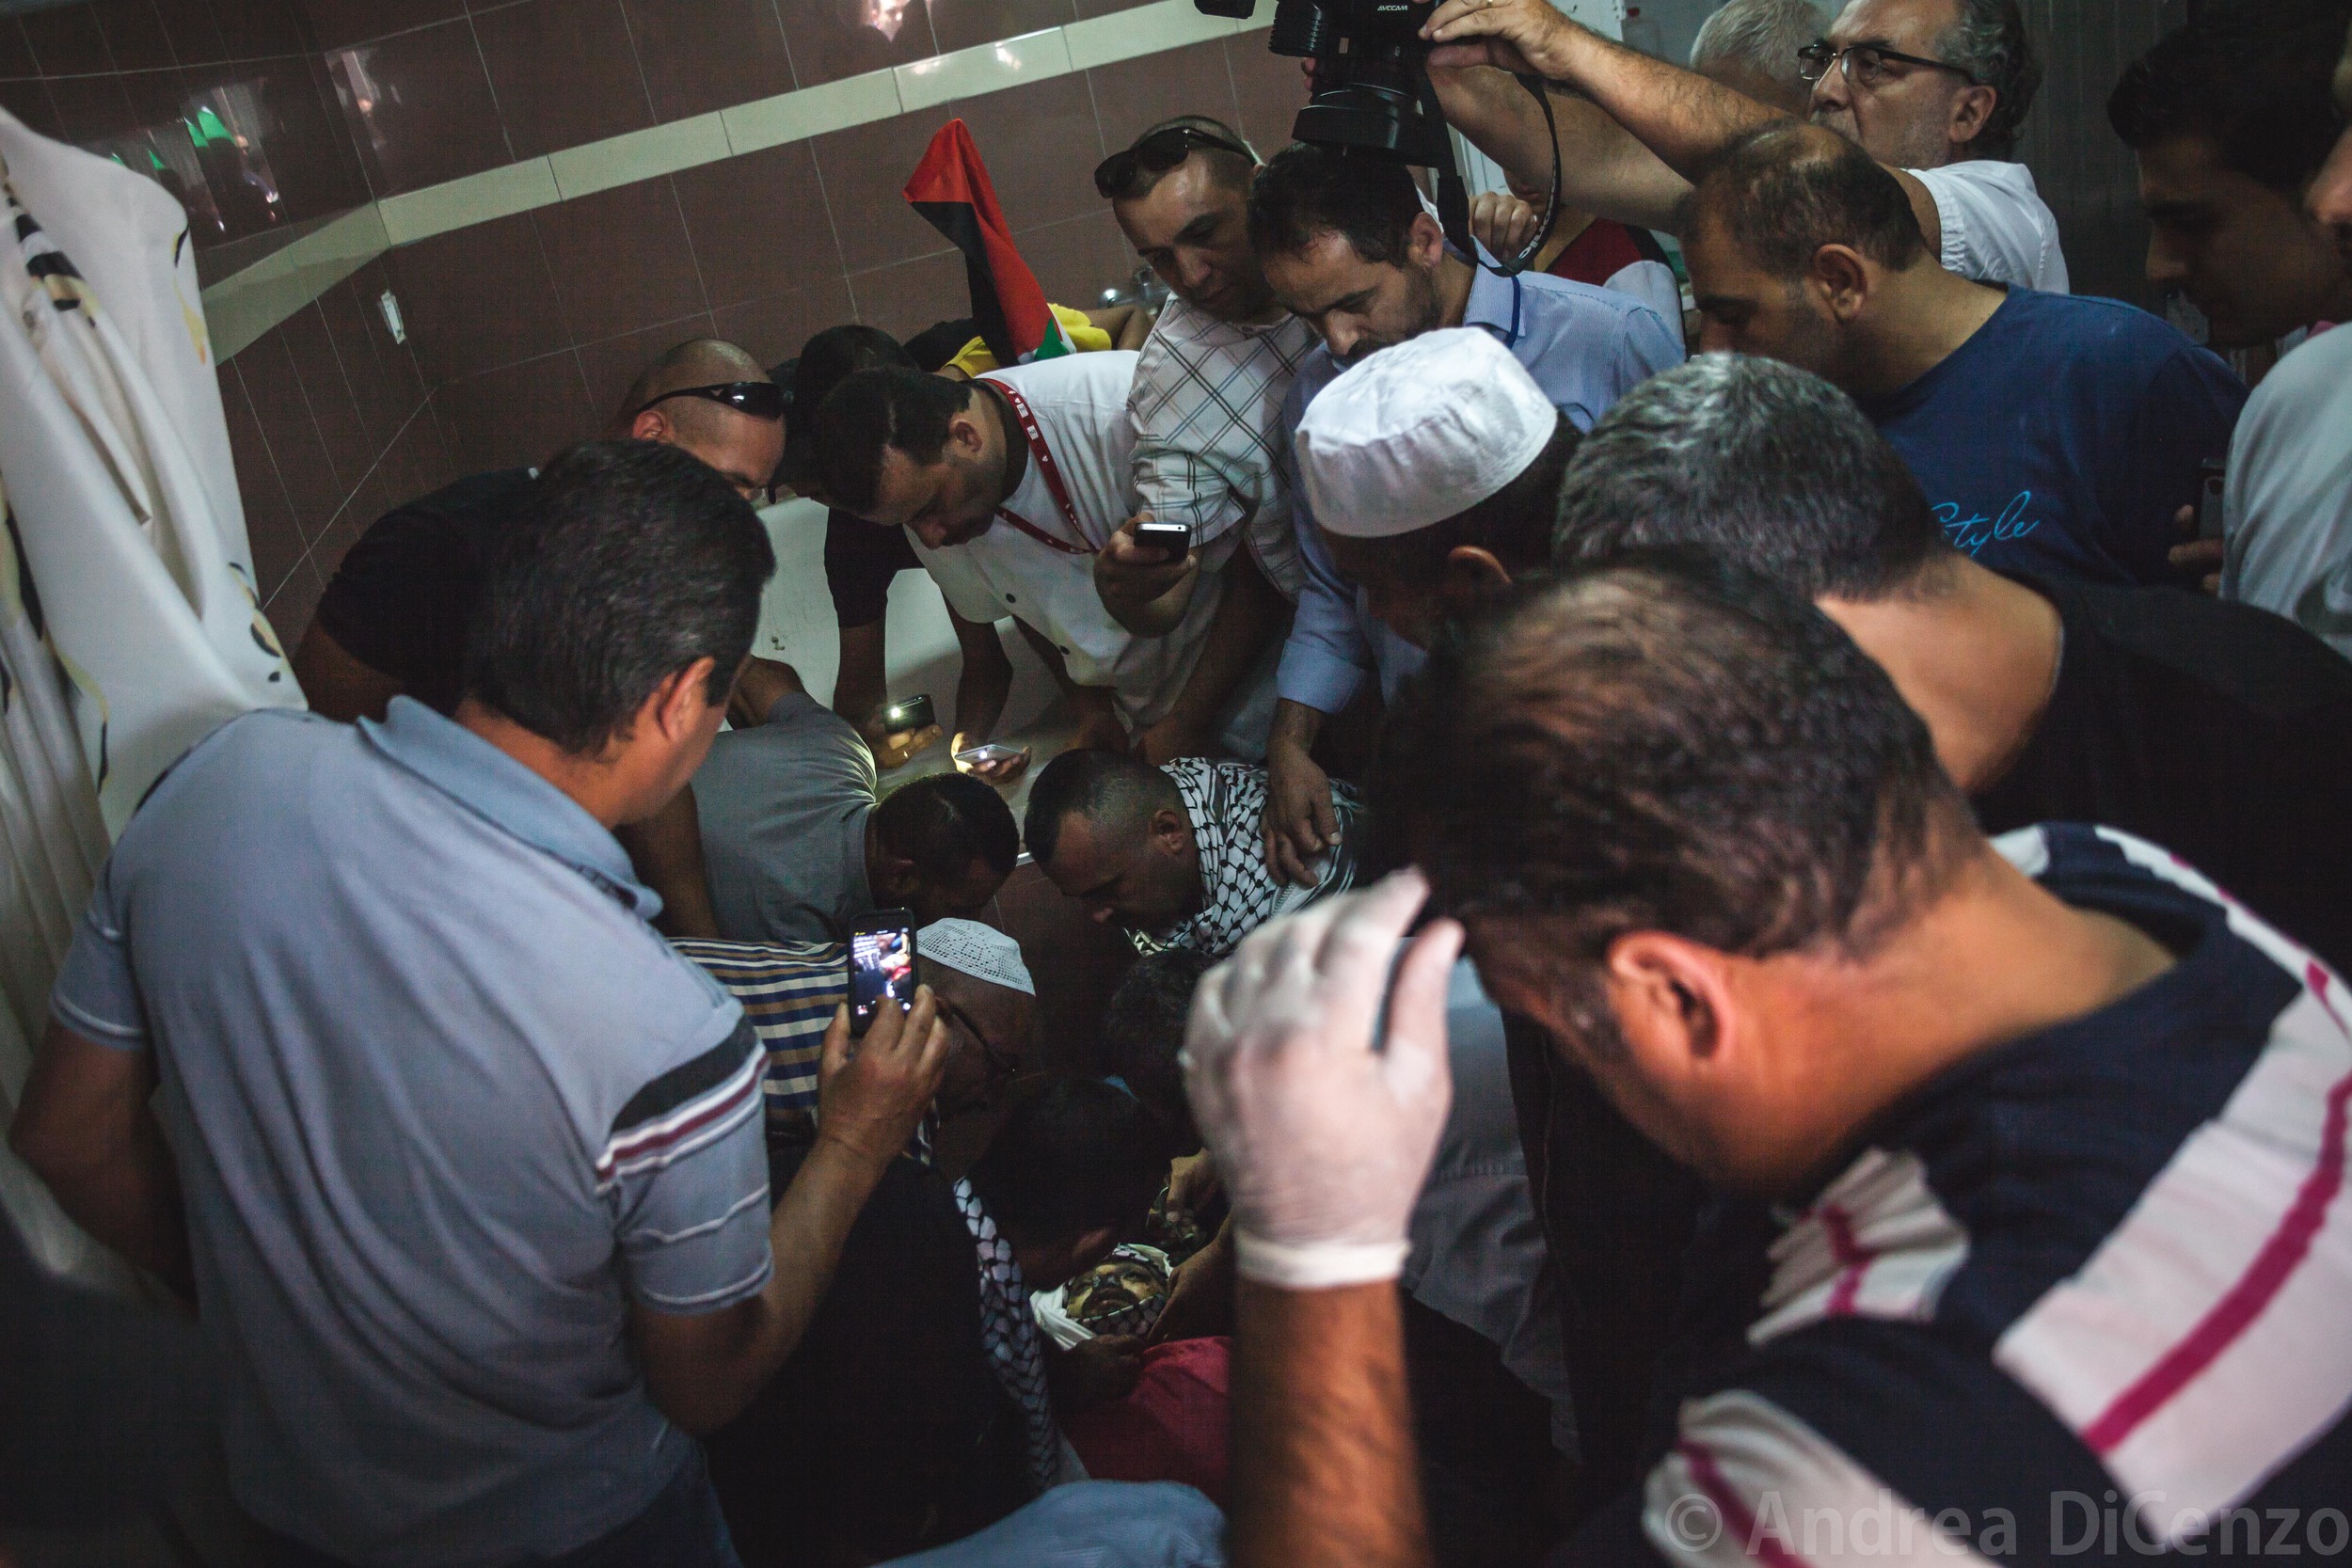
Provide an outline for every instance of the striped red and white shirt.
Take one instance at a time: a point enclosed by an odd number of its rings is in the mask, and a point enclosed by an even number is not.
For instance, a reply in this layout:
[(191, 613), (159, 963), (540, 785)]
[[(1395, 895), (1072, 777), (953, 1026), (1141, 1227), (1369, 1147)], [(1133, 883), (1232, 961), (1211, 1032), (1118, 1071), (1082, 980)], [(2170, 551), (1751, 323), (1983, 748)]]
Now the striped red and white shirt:
[(1674, 1429), (1639, 1497), (1596, 1518), (1566, 1550), (1566, 1560), (1799, 1564), (2099, 1558), (2169, 1550), (2206, 1556), (2336, 1556), (2352, 1543), (2352, 1201), (2344, 1193), (2352, 1074), (2352, 1002), (2338, 976), (2166, 851), (2113, 831), (2069, 825), (2027, 829), (1998, 841), (2005, 854), (2063, 900), (2130, 921), (2176, 954), (2172, 970), (2094, 1014), (1968, 1058), (1883, 1117), (1840, 1172), (1796, 1210), (1718, 1209), (1694, 1250)]

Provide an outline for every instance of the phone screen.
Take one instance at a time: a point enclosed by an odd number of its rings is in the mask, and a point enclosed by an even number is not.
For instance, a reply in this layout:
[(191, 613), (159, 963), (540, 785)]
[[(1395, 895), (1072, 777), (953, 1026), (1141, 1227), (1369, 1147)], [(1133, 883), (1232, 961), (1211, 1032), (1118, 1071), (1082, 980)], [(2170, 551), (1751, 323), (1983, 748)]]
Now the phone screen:
[(853, 1033), (863, 1035), (885, 998), (896, 1002), (902, 1012), (912, 1005), (916, 983), (914, 972), (914, 934), (908, 910), (882, 911), (854, 927), (850, 945), (850, 986)]

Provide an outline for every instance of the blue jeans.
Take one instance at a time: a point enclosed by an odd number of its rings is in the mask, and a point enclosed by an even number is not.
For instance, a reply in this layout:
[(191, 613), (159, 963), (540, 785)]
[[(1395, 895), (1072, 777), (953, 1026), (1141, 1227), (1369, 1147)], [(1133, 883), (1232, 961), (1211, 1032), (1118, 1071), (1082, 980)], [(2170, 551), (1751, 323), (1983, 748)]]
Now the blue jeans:
[(1170, 1482), (1086, 1481), (1057, 1488), (993, 1526), (963, 1540), (886, 1564), (882, 1568), (1223, 1568), (1224, 1515), (1195, 1488)]

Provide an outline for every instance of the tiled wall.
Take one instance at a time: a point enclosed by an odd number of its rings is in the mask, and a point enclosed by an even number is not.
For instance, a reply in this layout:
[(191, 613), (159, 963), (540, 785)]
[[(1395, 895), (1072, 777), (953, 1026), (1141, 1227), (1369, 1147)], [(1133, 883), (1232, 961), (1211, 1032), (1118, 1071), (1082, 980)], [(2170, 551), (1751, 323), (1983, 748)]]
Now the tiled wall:
[(410, 345), (395, 343), (374, 302), (391, 284), (380, 261), (359, 269), (220, 366), (219, 380), (263, 606), (289, 646), (301, 636), (327, 577), (367, 523), (399, 501), (435, 489), (460, 474), (432, 410), (428, 385)]
[[(457, 462), (468, 470), (532, 460), (600, 426), (646, 359), (677, 340), (705, 332), (735, 340), (771, 365), (793, 355), (811, 331), (857, 319), (902, 336), (968, 309), (961, 260), (898, 194), (933, 131), (959, 115), (970, 125), (1024, 255), (1056, 301), (1083, 307), (1129, 279), (1136, 264), (1089, 181), (1093, 164), (1156, 119), (1200, 111), (1236, 121), (1253, 137), (1279, 145), (1304, 93), (1295, 64), (1265, 54), (1263, 31), (1064, 75), (751, 153), (449, 232), (394, 250), (385, 260)], [(1039, 0), (1005, 0), (1004, 13)]]
[(208, 276), (318, 222), (367, 201), (370, 195), (307, 21), (292, 0), (96, 0), (0, 19), (0, 103), (35, 130), (117, 158), (166, 184), (187, 210), (200, 264)]

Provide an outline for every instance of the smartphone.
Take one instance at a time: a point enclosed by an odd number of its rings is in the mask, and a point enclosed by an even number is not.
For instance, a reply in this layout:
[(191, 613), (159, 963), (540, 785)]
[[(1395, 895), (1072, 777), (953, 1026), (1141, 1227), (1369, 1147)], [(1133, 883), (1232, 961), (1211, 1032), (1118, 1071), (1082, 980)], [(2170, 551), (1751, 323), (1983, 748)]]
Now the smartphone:
[(2219, 539), (2224, 537), (2224, 519), (2223, 501), (2225, 487), (2226, 465), (2223, 459), (2208, 458), (2201, 466), (2202, 479), (2200, 495), (2198, 538), (2202, 539)]
[(1161, 548), (1169, 562), (1181, 562), (1192, 548), (1192, 531), (1190, 525), (1181, 522), (1144, 519), (1137, 522), (1135, 532), (1137, 545)]
[(1023, 749), (995, 743), (985, 743), (955, 753), (955, 760), (975, 766), (1010, 762), (1023, 754)]
[(931, 695), (926, 693), (886, 705), (881, 712), (885, 734), (900, 734), (917, 731), (936, 724), (935, 712)]
[(911, 1007), (916, 985), (914, 966), (915, 936), (911, 911), (902, 908), (879, 911), (853, 925), (850, 945), (850, 983), (852, 1034), (863, 1036), (884, 1002), (895, 1002), (901, 1012)]

